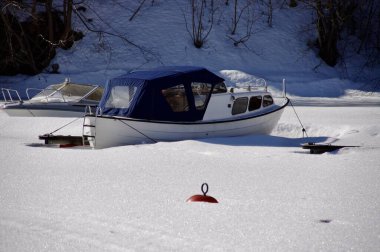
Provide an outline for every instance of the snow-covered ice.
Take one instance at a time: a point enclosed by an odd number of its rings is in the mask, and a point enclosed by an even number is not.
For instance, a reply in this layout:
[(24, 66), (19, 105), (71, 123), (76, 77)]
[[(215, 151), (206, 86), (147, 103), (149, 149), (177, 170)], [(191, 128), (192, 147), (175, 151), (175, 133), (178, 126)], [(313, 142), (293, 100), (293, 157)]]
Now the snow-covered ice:
[[(198, 140), (119, 147), (97, 150), (78, 148), (42, 148), (37, 135), (52, 132), (75, 118), (27, 118), (9, 117), (0, 108), (0, 251), (248, 251), (379, 251), (380, 242), (380, 91), (367, 80), (379, 79), (380, 69), (362, 69), (363, 59), (357, 54), (346, 61), (346, 68), (339, 66), (332, 68), (320, 62), (314, 51), (307, 47), (307, 41), (312, 38), (305, 30), (312, 21), (311, 11), (300, 4), (298, 8), (274, 8), (273, 28), (268, 29), (265, 15), (255, 22), (253, 35), (244, 46), (235, 47), (227, 36), (232, 5), (223, 8), (204, 47), (200, 49), (194, 48), (185, 26), (184, 14), (189, 14), (188, 1), (168, 0), (146, 4), (132, 22), (128, 21), (140, 1), (118, 0), (112, 5), (105, 1), (91, 0), (84, 15), (93, 20), (92, 27), (111, 31), (127, 38), (147, 50), (143, 55), (140, 50), (126, 44), (120, 38), (87, 31), (74, 15), (74, 28), (83, 31), (86, 36), (68, 51), (60, 50), (52, 62), (60, 65), (60, 74), (49, 74), (45, 72), (35, 76), (0, 76), (0, 87), (18, 89), (23, 97), (25, 88), (32, 87), (42, 88), (63, 81), (67, 76), (74, 82), (105, 85), (106, 80), (134, 69), (164, 65), (195, 65), (204, 66), (225, 78), (228, 84), (244, 84), (258, 78), (266, 78), (271, 92), (280, 95), (282, 79), (286, 78), (288, 94), (307, 131), (308, 137), (303, 139), (301, 128), (292, 108), (287, 106), (277, 127), (270, 136), (252, 136)], [(311, 155), (299, 145), (306, 142), (319, 142), (358, 146), (320, 155)], [(209, 194), (218, 200), (220, 204), (185, 203), (190, 196), (201, 193), (201, 186), (205, 181), (209, 184)], [(82, 120), (78, 120), (56, 133), (62, 134), (81, 135)], [(246, 26), (241, 25), (236, 33), (243, 36)], [(258, 5), (258, 12), (266, 12), (264, 5)]]
[[(301, 129), (291, 107), (287, 107), (277, 129), (269, 136), (251, 136), (116, 147), (100, 150), (35, 147), (39, 142), (37, 135), (50, 132), (72, 120), (71, 118), (13, 118), (0, 111), (0, 161), (0, 251), (85, 251), (170, 250), (193, 251), (197, 250), (290, 251), (376, 251), (380, 246), (380, 168), (380, 107), (297, 107), (297, 112), (307, 130), (309, 138), (303, 139)], [(300, 148), (300, 144), (309, 141), (329, 142), (362, 146), (358, 148), (345, 148), (335, 152), (318, 155), (312, 155)], [(192, 195), (201, 193), (200, 187), (203, 182), (208, 182), (210, 189), (208, 194), (218, 199), (219, 204), (184, 202)], [(81, 124), (78, 120), (62, 132), (76, 134)]]

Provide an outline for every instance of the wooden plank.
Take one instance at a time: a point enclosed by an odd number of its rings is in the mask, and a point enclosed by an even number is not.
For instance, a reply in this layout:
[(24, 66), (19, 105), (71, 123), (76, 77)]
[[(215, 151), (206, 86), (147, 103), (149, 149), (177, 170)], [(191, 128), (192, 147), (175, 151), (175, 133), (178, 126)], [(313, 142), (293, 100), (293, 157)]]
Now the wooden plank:
[[(82, 136), (60, 135), (45, 134), (39, 136), (39, 139), (45, 141), (45, 144), (58, 144), (64, 146), (83, 146), (83, 138)], [(89, 145), (89, 143), (87, 137), (84, 137), (84, 145)]]
[(303, 149), (309, 149), (311, 154), (322, 154), (322, 153), (334, 151), (342, 148), (349, 147), (361, 147), (359, 146), (348, 146), (340, 145), (322, 144), (311, 143), (307, 143), (301, 145)]

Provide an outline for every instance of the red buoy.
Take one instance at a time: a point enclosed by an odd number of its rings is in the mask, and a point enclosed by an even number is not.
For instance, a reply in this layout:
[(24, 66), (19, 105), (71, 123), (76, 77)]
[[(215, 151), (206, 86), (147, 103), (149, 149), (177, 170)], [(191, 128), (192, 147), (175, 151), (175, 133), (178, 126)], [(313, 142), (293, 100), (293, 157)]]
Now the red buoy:
[(203, 195), (194, 195), (189, 198), (186, 202), (203, 202), (214, 203), (218, 203), (218, 202), (215, 198), (206, 195), (208, 191), (208, 185), (207, 183), (203, 183), (201, 187), (201, 188)]

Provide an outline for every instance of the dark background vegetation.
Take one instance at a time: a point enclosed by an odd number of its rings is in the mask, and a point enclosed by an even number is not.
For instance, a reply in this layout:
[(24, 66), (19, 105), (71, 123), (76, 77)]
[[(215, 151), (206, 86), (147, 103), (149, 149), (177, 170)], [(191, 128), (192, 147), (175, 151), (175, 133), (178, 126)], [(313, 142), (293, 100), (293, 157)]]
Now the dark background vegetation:
[[(366, 66), (371, 67), (379, 64), (380, 40), (380, 1), (372, 0), (182, 0), (191, 6), (189, 15), (192, 20), (186, 20), (186, 28), (196, 48), (202, 48), (206, 42), (215, 22), (214, 15), (217, 6), (233, 7), (234, 12), (228, 37), (232, 40), (235, 47), (241, 45), (250, 38), (253, 23), (255, 19), (249, 10), (257, 5), (265, 6), (265, 14), (268, 24), (268, 29), (272, 27), (273, 9), (278, 6), (290, 8), (311, 8), (314, 18), (313, 24), (308, 24), (315, 30), (316, 38), (310, 38), (309, 46), (314, 48), (318, 53), (319, 57), (328, 65), (333, 66), (340, 62), (344, 62), (347, 52), (365, 55), (366, 59)], [(89, 22), (82, 19), (79, 12), (85, 9), (86, 1), (62, 0), (17, 0), (1, 0), (0, 9), (0, 75), (13, 75), (20, 74), (35, 75), (48, 67), (58, 48), (69, 49), (75, 41), (80, 40), (83, 36), (82, 31), (75, 31), (72, 26), (72, 19), (76, 14), (81, 22)], [(235, 32), (243, 14), (248, 15), (247, 32), (240, 37), (236, 37)], [(129, 21), (138, 13), (144, 4), (153, 4), (155, 0), (131, 1), (134, 6), (138, 6)], [(53, 72), (58, 70), (59, 65), (48, 70)], [(108, 31), (92, 31), (106, 33)], [(353, 37), (356, 43), (351, 43)]]
[(74, 41), (81, 38), (81, 33), (75, 32), (72, 28), (73, 0), (55, 1), (53, 6), (53, 0), (35, 1), (1, 1), (0, 24), (0, 75), (6, 75), (25, 74), (32, 75), (37, 74), (49, 65), (51, 59), (56, 55), (56, 48), (70, 49)]

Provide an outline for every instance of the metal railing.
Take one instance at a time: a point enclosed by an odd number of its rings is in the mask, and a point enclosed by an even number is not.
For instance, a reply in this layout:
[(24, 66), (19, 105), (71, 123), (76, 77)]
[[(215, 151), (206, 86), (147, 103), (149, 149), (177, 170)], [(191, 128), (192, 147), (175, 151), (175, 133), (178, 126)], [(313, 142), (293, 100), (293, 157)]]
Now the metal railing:
[(264, 91), (267, 92), (267, 81), (266, 83), (265, 79), (259, 78), (257, 80), (256, 78), (254, 82), (243, 83), (245, 84), (241, 85), (236, 85), (236, 89), (244, 89), (248, 91), (257, 90), (261, 88), (263, 88)]
[[(22, 101), (22, 100), (17, 90), (13, 89), (5, 88), (1, 88), (1, 91), (5, 102), (15, 102), (13, 98), (12, 92), (13, 93), (17, 96), (18, 100), (18, 101)], [(8, 99), (7, 97), (8, 94)]]

